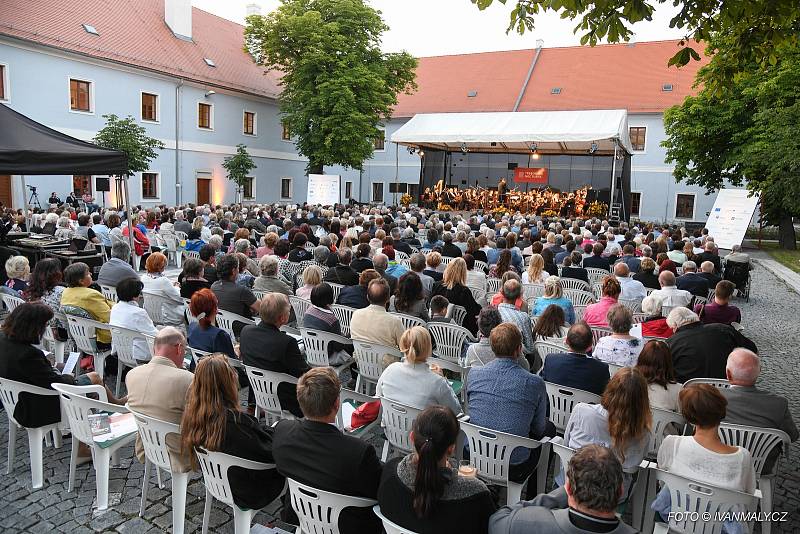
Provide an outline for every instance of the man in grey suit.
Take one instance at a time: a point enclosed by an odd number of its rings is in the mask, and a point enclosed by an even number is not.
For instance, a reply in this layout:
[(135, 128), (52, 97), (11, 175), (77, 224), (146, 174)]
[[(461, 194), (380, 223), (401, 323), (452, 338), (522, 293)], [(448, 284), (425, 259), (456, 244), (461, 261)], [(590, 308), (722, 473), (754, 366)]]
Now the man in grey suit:
[[(778, 429), (786, 432), (792, 442), (796, 441), (799, 436), (798, 430), (789, 410), (788, 402), (786, 398), (755, 387), (761, 369), (759, 356), (747, 349), (737, 348), (730, 353), (726, 366), (726, 376), (732, 387), (720, 390), (728, 401), (727, 414), (724, 422), (757, 427)], [(776, 448), (765, 463), (764, 472), (769, 473), (778, 454)]]

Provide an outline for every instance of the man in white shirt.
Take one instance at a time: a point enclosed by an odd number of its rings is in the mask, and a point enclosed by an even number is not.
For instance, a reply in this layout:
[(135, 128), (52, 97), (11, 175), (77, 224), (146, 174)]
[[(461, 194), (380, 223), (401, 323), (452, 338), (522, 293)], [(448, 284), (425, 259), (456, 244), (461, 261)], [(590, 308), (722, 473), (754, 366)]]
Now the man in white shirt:
[[(662, 289), (651, 292), (651, 295), (662, 301), (662, 310), (666, 308), (670, 309), (678, 307), (687, 307), (694, 296), (688, 291), (677, 289), (675, 275), (670, 271), (665, 271), (659, 274), (659, 283)], [(666, 311), (661, 312), (666, 315)]]
[(366, 308), (356, 310), (351, 318), (350, 331), (352, 339), (375, 343), (395, 348), (399, 348), (400, 339), (404, 331), (403, 323), (399, 318), (388, 313), (386, 307), (390, 297), (389, 285), (383, 278), (370, 281), (367, 291), (367, 295), (370, 305)]
[(614, 273), (621, 287), (621, 293), (618, 297), (623, 300), (636, 300), (640, 301), (646, 297), (647, 295), (646, 289), (642, 283), (630, 277), (630, 271), (627, 264), (621, 262), (614, 265)]

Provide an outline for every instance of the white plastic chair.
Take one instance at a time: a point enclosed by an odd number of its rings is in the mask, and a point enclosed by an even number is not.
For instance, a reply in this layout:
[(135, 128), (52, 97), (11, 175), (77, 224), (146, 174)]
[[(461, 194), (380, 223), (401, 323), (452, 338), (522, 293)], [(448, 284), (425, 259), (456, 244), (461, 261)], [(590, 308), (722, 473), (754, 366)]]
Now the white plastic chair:
[(191, 251), (183, 250), (182, 252), (184, 257), (189, 258), (194, 258), (199, 260), (200, 259), (200, 255), (198, 251)]
[[(45, 330), (42, 339), (42, 346), (54, 354), (55, 363), (64, 363), (64, 356), (67, 342), (57, 339), (55, 330), (57, 329), (52, 326), (48, 326)], [(65, 319), (63, 323), (67, 323)]]
[(590, 292), (591, 288), (588, 283), (584, 281), (579, 279), (569, 278), (561, 278), (560, 283), (563, 289), (577, 290), (579, 291)]
[(405, 454), (410, 453), (413, 449), (413, 444), (410, 439), (409, 434), (412, 428), (414, 420), (423, 411), (386, 398), (381, 398), (381, 402), (384, 430), (387, 440), (384, 444), (381, 461), (385, 463), (389, 458), (390, 453), (394, 453), (399, 452)]
[(597, 268), (593, 268), (589, 267), (587, 270), (587, 274), (591, 285), (598, 283), (606, 276), (611, 275), (610, 271), (603, 269)]
[(478, 342), (469, 330), (461, 326), (454, 324), (436, 322), (432, 322), (427, 324), (428, 329), (436, 344), (436, 348), (434, 352), (438, 357), (459, 363), (461, 362), (462, 348), (465, 342), (470, 343)]
[(236, 467), (249, 470), (261, 471), (275, 469), (275, 465), (245, 459), (215, 451), (208, 451), (197, 448), (195, 450), (203, 476), (206, 493), (202, 529), (202, 534), (207, 534), (211, 508), (214, 498), (233, 508), (234, 524), (234, 534), (249, 534), (253, 517), (258, 510), (242, 509), (234, 503), (233, 496), (228, 477), (228, 472), (231, 467)]
[(486, 297), (487, 293), (484, 289), (472, 287), (467, 286), (471, 292), (476, 303), (483, 305), (487, 304)]
[(573, 307), (575, 315), (575, 322), (578, 322), (583, 320), (584, 314), (587, 307), (586, 305), (578, 306), (573, 305)]
[(624, 367), (622, 366), (610, 363), (606, 363), (609, 369), (609, 373), (610, 377), (612, 377), (619, 371)]
[(682, 387), (685, 388), (691, 385), (702, 384), (709, 384), (714, 386), (720, 389), (726, 389), (731, 387), (730, 383), (726, 379), (708, 378), (695, 378), (687, 380)]
[(23, 299), (9, 294), (0, 294), (0, 296), (8, 312), (10, 313), (17, 307), (25, 302)]
[[(309, 365), (313, 367), (326, 367), (330, 366), (328, 354), (329, 354), (328, 347), (331, 342), (337, 342), (344, 345), (351, 345), (352, 341), (348, 338), (331, 333), (318, 330), (303, 328), (299, 328), (301, 336), (304, 345), (306, 358)], [(351, 360), (343, 364), (334, 367), (337, 374), (352, 365), (355, 361)]]
[(420, 326), (425, 327), (426, 325), (425, 321), (418, 317), (413, 316), (402, 313), (396, 312), (390, 312), (390, 314), (400, 319), (403, 324), (404, 329), (407, 330), (412, 328), (415, 326)]
[(8, 430), (7, 475), (11, 474), (14, 466), (17, 428), (26, 428), (28, 437), (32, 483), (34, 489), (43, 488), (43, 447), (42, 443), (52, 431), (55, 446), (60, 447), (60, 422), (35, 428), (22, 427), (13, 417), (14, 412), (18, 402), (20, 393), (33, 394), (43, 396), (59, 396), (57, 391), (42, 388), (0, 377), (0, 400), (8, 418)]
[(670, 427), (681, 432), (686, 424), (685, 417), (678, 413), (667, 410), (656, 408), (651, 406), (652, 422), (652, 428), (650, 434), (650, 439), (647, 451), (645, 457), (655, 461), (658, 451), (663, 441), (668, 434), (666, 432)]
[(564, 297), (568, 298), (574, 306), (586, 306), (595, 303), (596, 301), (595, 295), (591, 293), (586, 291), (569, 289), (564, 289)]
[(381, 521), (383, 525), (384, 530), (386, 534), (417, 534), (417, 533), (408, 529), (399, 526), (388, 519), (382, 514), (379, 505), (375, 505), (372, 509), (375, 514)]
[(598, 404), (601, 400), (600, 396), (593, 393), (578, 389), (545, 382), (547, 393), (549, 398), (550, 410), (550, 418), (559, 433), (563, 433), (575, 405), (579, 403)]
[(175, 302), (158, 293), (147, 291), (142, 291), (143, 303), (143, 307), (148, 315), (155, 325), (163, 325), (167, 323), (164, 309), (175, 308)]
[(311, 305), (310, 300), (303, 299), (297, 296), (289, 295), (289, 301), (293, 310), (294, 310), (295, 316), (299, 322)]
[(112, 286), (106, 285), (100, 285), (101, 291), (103, 295), (106, 300), (115, 302), (115, 303), (119, 301), (117, 294), (116, 288)]
[(593, 344), (596, 345), (599, 340), (603, 337), (609, 336), (613, 334), (613, 330), (609, 328), (592, 326), (591, 328), (593, 339)]
[[(782, 455), (787, 451), (791, 441), (788, 435), (783, 431), (778, 429), (764, 428), (732, 424), (722, 422), (719, 428), (719, 436), (724, 443), (733, 446), (740, 446), (748, 450), (751, 454), (758, 483), (758, 487), (761, 492), (761, 511), (768, 515), (773, 511), (774, 479), (777, 472), (777, 461), (773, 467), (772, 472), (764, 473), (766, 460), (777, 447), (782, 447)], [(768, 534), (771, 530), (771, 522), (767, 519), (761, 523), (763, 534)]]
[[(575, 453), (577, 451), (565, 445), (562, 437), (553, 437), (548, 442), (551, 451), (559, 458), (561, 469), (559, 469), (559, 464), (554, 464), (554, 473), (556, 474), (563, 470), (566, 474), (567, 467), (570, 460)], [(554, 488), (558, 486), (555, 476), (553, 478)], [(547, 488), (542, 491), (546, 492)]]
[(93, 356), (95, 370), (102, 379), (104, 376), (104, 362), (106, 357), (113, 352), (110, 350), (101, 350), (97, 348), (96, 333), (96, 329), (109, 330), (109, 325), (101, 322), (72, 315), (66, 315), (67, 323), (70, 336), (75, 342), (77, 350)]
[(539, 487), (543, 489), (546, 482), (549, 451), (546, 445), (547, 438), (541, 441), (484, 428), (467, 422), (461, 422), (460, 427), (466, 438), (470, 451), (470, 464), (476, 468), (480, 478), (491, 484), (507, 486), (507, 505), (515, 504), (521, 500), (522, 491), (528, 479), (520, 483), (509, 480), (510, 459), (513, 451), (520, 446), (532, 450), (541, 448), (538, 463), (536, 469)]
[(147, 495), (150, 483), (151, 470), (154, 465), (157, 471), (161, 469), (171, 472), (172, 486), (172, 500), (173, 534), (182, 534), (184, 530), (186, 497), (189, 473), (177, 471), (172, 468), (169, 450), (166, 443), (167, 434), (181, 434), (179, 425), (145, 415), (128, 408), (133, 413), (137, 424), (138, 432), (146, 458), (144, 471), (141, 502), (139, 516), (143, 518), (147, 504)]
[(346, 430), (349, 426), (350, 421), (344, 421), (342, 405), (350, 401), (361, 403), (380, 401), (378, 397), (366, 395), (346, 388), (342, 388), (339, 395), (340, 401), (340, 407), (336, 417), (336, 426), (342, 431), (358, 437), (362, 438), (370, 434), (372, 430), (377, 428), (381, 421), (381, 417), (380, 412), (376, 419), (366, 425), (350, 431)]
[(348, 338), (350, 335), (350, 323), (355, 309), (347, 306), (336, 304), (331, 305), (331, 310), (339, 321), (342, 334)]
[(279, 384), (284, 383), (297, 384), (298, 379), (287, 374), (269, 371), (250, 366), (245, 366), (251, 389), (254, 395), (256, 403), (255, 416), (258, 419), (262, 410), (269, 425), (282, 419), (294, 419), (294, 416), (288, 411), (282, 408), (278, 394), (278, 388)]
[(118, 365), (115, 395), (119, 396), (124, 367), (135, 368), (142, 362), (147, 361), (152, 357), (152, 351), (148, 350), (148, 355), (151, 357), (146, 360), (138, 359), (136, 357), (137, 348), (141, 348), (141, 343), (147, 343), (147, 336), (140, 332), (117, 326), (111, 326), (110, 328), (112, 339), (112, 350), (116, 352), (118, 360)]
[(488, 271), (488, 267), (489, 268), (487, 263), (481, 260), (475, 260), (475, 265), (474, 267), (476, 270), (480, 270), (484, 272)]
[(540, 357), (542, 361), (542, 366), (539, 371), (539, 374), (544, 367), (544, 363), (548, 355), (556, 353), (563, 353), (568, 352), (568, 348), (564, 345), (559, 343), (539, 340), (534, 342), (534, 348), (536, 352)]
[(254, 320), (237, 314), (232, 312), (221, 309), (217, 311), (216, 320), (217, 326), (221, 329), (227, 332), (233, 342), (235, 343), (236, 339), (234, 328), (234, 323), (241, 323), (245, 325), (252, 325), (256, 324)]
[(358, 369), (358, 374), (355, 387), (358, 392), (366, 394), (370, 394), (374, 393), (376, 384), (383, 370), (384, 366), (383, 360), (385, 355), (389, 355), (398, 359), (402, 359), (403, 355), (397, 348), (385, 346), (380, 344), (357, 340), (353, 340), (354, 348), (354, 356)]
[[(117, 440), (105, 448), (94, 441), (88, 417), (97, 410), (114, 413), (128, 413), (127, 408), (108, 403), (106, 391), (102, 385), (80, 386), (74, 386), (63, 384), (52, 384), (53, 388), (60, 393), (62, 408), (67, 416), (72, 436), (72, 447), (68, 488), (68, 492), (73, 492), (79, 444), (81, 442), (89, 446), (92, 451), (93, 462), (96, 474), (97, 500), (98, 510), (102, 511), (108, 508), (109, 486), (109, 467), (113, 457), (116, 465), (119, 449), (135, 440), (136, 433), (132, 433)], [(91, 393), (97, 394), (100, 400), (91, 399), (84, 396)]]
[(498, 278), (487, 278), (487, 294), (492, 294), (500, 292), (501, 284), (502, 280)]
[(337, 301), (342, 289), (345, 287), (343, 284), (334, 283), (330, 282), (325, 282), (332, 288), (333, 292), (333, 299), (335, 303)]
[(545, 289), (543, 284), (523, 284), (523, 292), (522, 294), (523, 300), (527, 300), (531, 298), (540, 297), (544, 296), (544, 291)]
[(350, 496), (321, 490), (298, 482), (290, 478), (287, 478), (291, 504), (299, 520), (300, 524), (296, 534), (339, 534), (338, 520), (341, 513), (345, 508), (371, 508), (377, 504), (377, 500), (360, 497)]
[(618, 303), (621, 304), (629, 310), (633, 314), (641, 311), (641, 300), (637, 299), (618, 299)]
[(183, 255), (180, 246), (179, 240), (175, 234), (167, 234), (162, 236), (164, 242), (166, 247), (166, 253), (168, 258), (168, 262), (171, 262), (175, 264), (176, 268), (181, 269), (182, 259)]
[(464, 320), (466, 319), (467, 313), (466, 309), (462, 306), (453, 304), (449, 304), (447, 312), (446, 317), (452, 318), (456, 325), (463, 326)]

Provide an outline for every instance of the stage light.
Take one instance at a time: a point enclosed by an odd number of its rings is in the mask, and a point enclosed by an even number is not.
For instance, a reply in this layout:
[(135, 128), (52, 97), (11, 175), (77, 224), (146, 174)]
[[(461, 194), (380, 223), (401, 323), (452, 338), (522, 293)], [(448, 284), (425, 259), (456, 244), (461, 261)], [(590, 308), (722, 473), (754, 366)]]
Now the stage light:
[(536, 160), (540, 159), (540, 154), (537, 152), (533, 152), (532, 156), (531, 154), (531, 159)]
[(413, 147), (408, 147), (407, 149), (409, 154), (412, 155), (416, 152), (416, 149)]
[(588, 152), (590, 153), (588, 154), (594, 154), (598, 149), (598, 145), (596, 142), (592, 142), (592, 143)]
[(537, 161), (540, 157), (540, 155), (537, 151), (537, 144), (533, 141), (529, 146), (531, 153), (532, 153), (531, 158)]
[(467, 144), (462, 142), (460, 148), (461, 152), (465, 154), (468, 152)]
[(423, 150), (420, 150), (418, 154), (421, 157), (423, 157), (425, 153), (424, 152)]

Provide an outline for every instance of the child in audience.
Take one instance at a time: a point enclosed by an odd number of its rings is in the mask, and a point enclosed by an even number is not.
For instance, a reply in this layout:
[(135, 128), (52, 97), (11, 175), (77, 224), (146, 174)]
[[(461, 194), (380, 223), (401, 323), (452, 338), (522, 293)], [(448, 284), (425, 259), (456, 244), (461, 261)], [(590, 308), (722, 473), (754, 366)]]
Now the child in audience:
[(430, 322), (434, 322), (453, 323), (453, 319), (448, 317), (447, 318), (447, 313), (449, 305), (450, 304), (448, 299), (442, 295), (437, 295), (431, 298), (431, 307)]

